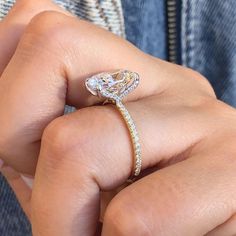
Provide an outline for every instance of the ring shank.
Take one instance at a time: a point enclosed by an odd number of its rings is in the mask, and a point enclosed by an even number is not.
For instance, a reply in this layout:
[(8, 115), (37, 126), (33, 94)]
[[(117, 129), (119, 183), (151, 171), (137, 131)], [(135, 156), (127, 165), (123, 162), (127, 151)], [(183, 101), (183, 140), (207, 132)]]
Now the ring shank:
[(139, 136), (134, 122), (130, 114), (124, 105), (121, 101), (117, 101), (116, 104), (116, 106), (124, 119), (129, 130), (134, 152), (134, 167), (132, 175), (135, 177), (136, 177), (140, 174), (142, 165), (141, 150), (140, 142), (139, 140)]

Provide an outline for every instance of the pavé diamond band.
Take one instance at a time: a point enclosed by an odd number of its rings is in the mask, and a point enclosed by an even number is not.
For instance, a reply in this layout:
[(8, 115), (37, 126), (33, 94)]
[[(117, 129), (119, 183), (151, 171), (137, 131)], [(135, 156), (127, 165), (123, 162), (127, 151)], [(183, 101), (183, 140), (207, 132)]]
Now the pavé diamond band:
[(134, 153), (134, 165), (133, 174), (134, 178), (140, 174), (142, 165), (141, 148), (138, 133), (134, 122), (131, 116), (126, 108), (122, 102), (123, 98), (136, 88), (139, 84), (139, 76), (137, 73), (126, 70), (120, 70), (113, 73), (101, 73), (93, 76), (87, 79), (85, 83), (86, 87), (89, 92), (95, 96), (105, 99), (105, 102), (111, 103), (115, 104), (118, 109), (123, 117), (126, 123), (129, 130), (132, 141)]

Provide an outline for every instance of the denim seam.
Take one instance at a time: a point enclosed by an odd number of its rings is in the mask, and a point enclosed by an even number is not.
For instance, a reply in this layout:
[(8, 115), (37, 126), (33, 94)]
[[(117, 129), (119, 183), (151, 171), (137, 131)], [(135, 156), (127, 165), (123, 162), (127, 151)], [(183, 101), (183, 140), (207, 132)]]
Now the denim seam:
[(187, 27), (186, 25), (187, 19), (186, 19), (188, 15), (187, 10), (188, 10), (186, 5), (187, 5), (185, 0), (183, 0), (182, 4), (182, 8), (181, 23), (182, 33), (181, 37), (182, 51), (182, 64), (186, 66), (187, 66), (187, 55), (186, 50), (187, 44), (186, 46), (187, 40), (187, 34), (186, 30), (187, 31), (186, 27)]
[(194, 66), (193, 65), (193, 60), (195, 53), (194, 49), (195, 49), (194, 31), (196, 23), (195, 16), (194, 18), (195, 1), (191, 1), (191, 7), (190, 4), (190, 0), (183, 0), (182, 4), (183, 7), (181, 20), (182, 22), (182, 60), (183, 58), (182, 64), (188, 67)]
[[(137, 46), (140, 47), (141, 47), (143, 38), (141, 36), (138, 41), (137, 39)], [(142, 0), (140, 3), (140, 9), (143, 9), (145, 5), (146, 1), (144, 0)], [(144, 14), (145, 14), (143, 11), (141, 12)], [(139, 16), (142, 17), (142, 16), (143, 15)], [(142, 26), (141, 28), (143, 28)]]

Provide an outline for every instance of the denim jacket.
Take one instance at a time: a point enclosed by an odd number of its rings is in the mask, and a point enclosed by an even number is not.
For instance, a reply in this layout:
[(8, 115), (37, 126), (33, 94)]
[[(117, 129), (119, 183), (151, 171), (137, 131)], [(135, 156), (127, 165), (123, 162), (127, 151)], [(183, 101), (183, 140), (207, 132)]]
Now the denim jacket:
[[(203, 74), (210, 82), (214, 88), (218, 98), (236, 107), (236, 66), (236, 28), (236, 0), (171, 0), (99, 0), (99, 10), (93, 1), (77, 0), (56, 0), (57, 3), (73, 13), (92, 22), (110, 30), (115, 33), (126, 38), (142, 50), (157, 57), (175, 62), (194, 69)], [(30, 225), (19, 206), (12, 192), (3, 177), (0, 176), (0, 236), (24, 236), (31, 235)], [(0, 18), (3, 18), (13, 4), (14, 0), (0, 0)], [(100, 10), (109, 15), (106, 19), (102, 18), (99, 14)], [(169, 17), (174, 15), (175, 19), (171, 21)], [(87, 12), (92, 10), (94, 14)], [(93, 18), (88, 17), (93, 14)], [(174, 31), (174, 35), (169, 33)], [(86, 9), (83, 7), (87, 4)], [(107, 7), (107, 6), (109, 6), (109, 13)]]

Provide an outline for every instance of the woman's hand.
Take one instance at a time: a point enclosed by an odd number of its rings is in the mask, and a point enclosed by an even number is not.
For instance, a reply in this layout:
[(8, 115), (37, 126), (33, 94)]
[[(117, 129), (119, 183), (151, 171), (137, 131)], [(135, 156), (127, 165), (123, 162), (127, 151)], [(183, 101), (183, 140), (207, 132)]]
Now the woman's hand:
[[(141, 83), (138, 89), (127, 98), (126, 105), (137, 125), (143, 150), (143, 178), (122, 190), (110, 203), (105, 213), (102, 235), (204, 235), (214, 230), (213, 235), (232, 235), (236, 233), (234, 218), (236, 203), (234, 196), (236, 181), (235, 169), (236, 165), (235, 153), (236, 113), (234, 109), (216, 100), (213, 90), (205, 79), (194, 71), (168, 63), (146, 55), (125, 41), (91, 24), (55, 11), (38, 14), (27, 26), (14, 54), (0, 78), (0, 124), (1, 128), (0, 153), (3, 161), (20, 172), (33, 174), (38, 160), (30, 212), (34, 235), (94, 235), (98, 224), (100, 201), (100, 191), (112, 191), (122, 185), (130, 175), (133, 166), (132, 159), (132, 150), (127, 129), (120, 115), (112, 105), (87, 107), (99, 102), (86, 91), (84, 84), (86, 78), (99, 72), (123, 68), (138, 72), (141, 77)], [(14, 184), (15, 179), (3, 167), (3, 172), (16, 191), (22, 203), (26, 204), (28, 195), (19, 190), (19, 184)], [(63, 117), (64, 104), (73, 105), (80, 110)], [(10, 21), (15, 17), (9, 16), (8, 20), (1, 23), (3, 34), (11, 27)], [(147, 174), (157, 168), (161, 170)]]

